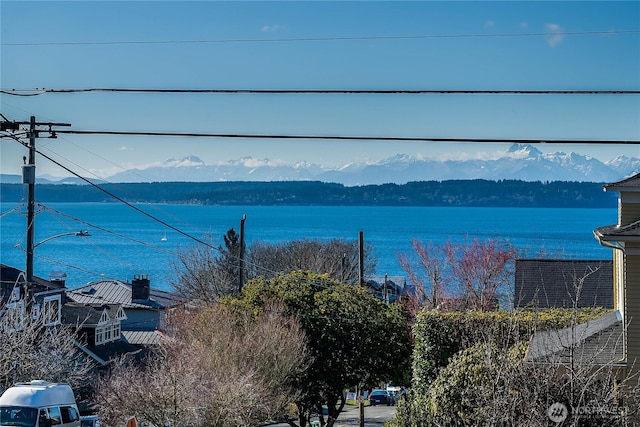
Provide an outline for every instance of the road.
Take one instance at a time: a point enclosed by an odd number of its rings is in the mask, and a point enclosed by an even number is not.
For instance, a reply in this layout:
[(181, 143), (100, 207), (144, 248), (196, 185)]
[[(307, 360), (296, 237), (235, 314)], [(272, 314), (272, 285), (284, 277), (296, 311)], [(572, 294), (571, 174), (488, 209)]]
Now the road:
[[(364, 409), (364, 427), (381, 427), (385, 421), (390, 420), (395, 418), (395, 406), (387, 406), (382, 405), (378, 406), (366, 406)], [(334, 426), (337, 427), (350, 427), (359, 426), (359, 411), (357, 406), (346, 406), (338, 418)], [(289, 427), (289, 425), (285, 423), (271, 424), (270, 427)]]

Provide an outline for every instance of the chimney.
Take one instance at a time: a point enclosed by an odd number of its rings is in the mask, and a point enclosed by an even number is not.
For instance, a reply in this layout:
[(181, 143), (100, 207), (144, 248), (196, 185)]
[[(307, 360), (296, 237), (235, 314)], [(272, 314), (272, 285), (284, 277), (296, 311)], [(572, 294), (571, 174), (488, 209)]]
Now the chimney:
[(132, 281), (132, 301), (148, 301), (150, 297), (150, 280), (148, 279), (148, 275), (134, 275), (134, 279)]
[(66, 272), (62, 271), (51, 271), (50, 274), (50, 282), (57, 285), (63, 289), (66, 285), (66, 280), (67, 276)]

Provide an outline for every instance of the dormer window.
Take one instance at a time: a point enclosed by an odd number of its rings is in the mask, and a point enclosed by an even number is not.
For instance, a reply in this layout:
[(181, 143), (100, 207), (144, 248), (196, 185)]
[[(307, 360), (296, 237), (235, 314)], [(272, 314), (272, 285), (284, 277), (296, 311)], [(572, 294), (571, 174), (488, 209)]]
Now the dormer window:
[(124, 311), (120, 305), (115, 314), (112, 312), (113, 317), (110, 316), (108, 310), (104, 309), (101, 315), (95, 330), (95, 344), (98, 345), (120, 340), (121, 334), (121, 320), (126, 318)]
[(109, 323), (111, 319), (110, 318), (108, 313), (107, 310), (103, 310), (103, 311), (99, 320), (98, 325), (101, 325)]
[(61, 299), (60, 295), (54, 295), (45, 297), (43, 303), (42, 308), (43, 322), (45, 326), (54, 326), (60, 324), (61, 314)]

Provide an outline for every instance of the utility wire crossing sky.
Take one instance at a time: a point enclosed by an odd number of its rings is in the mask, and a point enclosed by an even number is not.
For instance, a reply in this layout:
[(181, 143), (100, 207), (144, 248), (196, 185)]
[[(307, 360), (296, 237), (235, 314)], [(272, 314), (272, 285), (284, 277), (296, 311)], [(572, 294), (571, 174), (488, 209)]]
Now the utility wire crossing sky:
[[(328, 166), (380, 160), (398, 154), (437, 159), (494, 158), (509, 147), (506, 141), (569, 141), (538, 146), (543, 152), (573, 151), (606, 161), (621, 155), (640, 157), (640, 95), (640, 2), (591, 2), (108, 2), (2, 1), (0, 52), (2, 56), (0, 90), (1, 111), (8, 120), (23, 121), (34, 115), (38, 120), (72, 124), (54, 140), (39, 139), (38, 146), (63, 164), (79, 165), (96, 176), (106, 177), (126, 169), (158, 165), (168, 159), (196, 155), (209, 165), (249, 156), (291, 163), (307, 161)], [(25, 149), (13, 139), (1, 140), (1, 172), (19, 174)], [(65, 170), (50, 162), (38, 162), (38, 173), (67, 177)], [(238, 135), (203, 141), (198, 135)], [(104, 132), (99, 136), (78, 131)]]

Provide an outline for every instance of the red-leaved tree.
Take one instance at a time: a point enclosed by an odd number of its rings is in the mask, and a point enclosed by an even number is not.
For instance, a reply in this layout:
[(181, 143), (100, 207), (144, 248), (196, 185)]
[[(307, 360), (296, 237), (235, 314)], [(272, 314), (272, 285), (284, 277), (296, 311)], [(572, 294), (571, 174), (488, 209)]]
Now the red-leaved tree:
[(410, 282), (415, 290), (413, 301), (422, 306), (446, 311), (468, 309), (487, 311), (497, 308), (499, 300), (507, 296), (505, 290), (509, 288), (513, 274), (513, 267), (517, 252), (511, 244), (497, 239), (480, 240), (476, 238), (471, 241), (467, 240), (462, 243), (447, 242), (443, 244), (425, 243), (417, 239), (412, 240), (413, 254), (397, 254), (400, 264), (407, 274)]
[(457, 244), (447, 243), (446, 254), (455, 282), (459, 285), (459, 290), (466, 309), (472, 309), (484, 311), (489, 311), (497, 308), (499, 300), (506, 296), (504, 290), (509, 288), (513, 274), (513, 267), (517, 252), (511, 244), (495, 239), (490, 239), (482, 241), (476, 238), (471, 242), (467, 241), (463, 244)]

